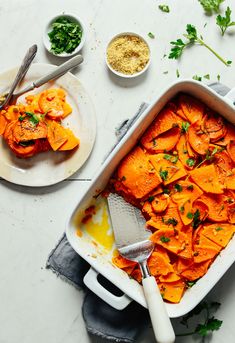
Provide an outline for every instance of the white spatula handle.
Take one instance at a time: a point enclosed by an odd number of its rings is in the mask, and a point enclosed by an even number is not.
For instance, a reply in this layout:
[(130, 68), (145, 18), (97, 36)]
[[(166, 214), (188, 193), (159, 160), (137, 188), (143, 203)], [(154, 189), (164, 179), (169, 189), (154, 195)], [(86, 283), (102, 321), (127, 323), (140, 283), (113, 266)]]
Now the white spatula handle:
[(142, 282), (144, 290), (146, 300), (148, 307), (155, 336), (158, 343), (175, 343), (175, 336), (173, 328), (171, 322), (167, 313), (166, 308), (161, 295), (155, 279), (153, 276), (148, 276), (150, 277), (143, 278)]

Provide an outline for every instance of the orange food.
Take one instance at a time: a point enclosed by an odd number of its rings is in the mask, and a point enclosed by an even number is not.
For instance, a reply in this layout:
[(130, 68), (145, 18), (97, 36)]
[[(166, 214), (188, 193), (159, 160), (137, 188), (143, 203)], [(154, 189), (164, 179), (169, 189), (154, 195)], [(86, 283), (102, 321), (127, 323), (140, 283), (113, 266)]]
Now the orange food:
[(149, 162), (149, 158), (140, 147), (136, 147), (123, 159), (118, 169), (117, 173), (118, 177), (121, 182), (132, 196), (136, 198), (141, 198), (143, 197), (155, 188), (161, 183), (161, 179), (151, 163)]
[(4, 138), (9, 147), (16, 156), (23, 158), (31, 157), (38, 153), (53, 150), (64, 151), (73, 150), (79, 146), (79, 140), (70, 129), (63, 127), (60, 121), (72, 112), (72, 108), (66, 101), (66, 93), (61, 89), (49, 89), (35, 95), (30, 95), (26, 97), (26, 104), (10, 105), (0, 112), (0, 133)]
[[(135, 147), (120, 163), (112, 179), (109, 190), (119, 193), (128, 201), (141, 210), (146, 220), (146, 227), (153, 232), (150, 238), (156, 245), (148, 261), (148, 265), (151, 272), (155, 277), (164, 300), (173, 303), (179, 302), (187, 288), (187, 282), (197, 280), (207, 273), (208, 268), (227, 245), (235, 232), (235, 128), (219, 115), (208, 108), (204, 104), (188, 95), (181, 94), (165, 106), (140, 139), (140, 146)], [(126, 267), (120, 267), (138, 281), (142, 280), (141, 272), (138, 266), (129, 266), (126, 261)]]

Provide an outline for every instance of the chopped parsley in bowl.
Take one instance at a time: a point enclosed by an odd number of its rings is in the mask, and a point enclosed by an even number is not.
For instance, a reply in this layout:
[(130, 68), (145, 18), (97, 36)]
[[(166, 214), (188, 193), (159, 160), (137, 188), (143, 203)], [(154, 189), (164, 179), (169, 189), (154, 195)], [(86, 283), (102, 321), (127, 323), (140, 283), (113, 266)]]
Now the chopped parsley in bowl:
[(83, 46), (85, 41), (85, 37), (84, 26), (79, 18), (71, 15), (64, 14), (55, 17), (49, 22), (46, 28), (44, 35), (44, 44), (47, 50), (51, 53), (57, 56), (62, 57), (67, 57), (72, 56), (76, 54), (81, 50)]

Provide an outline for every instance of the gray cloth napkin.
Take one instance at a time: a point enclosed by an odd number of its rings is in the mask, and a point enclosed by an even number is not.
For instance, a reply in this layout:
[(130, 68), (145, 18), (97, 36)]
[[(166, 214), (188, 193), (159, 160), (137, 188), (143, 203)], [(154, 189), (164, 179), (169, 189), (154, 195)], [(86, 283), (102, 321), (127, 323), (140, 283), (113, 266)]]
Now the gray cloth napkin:
[[(140, 332), (146, 328), (150, 323), (148, 313), (143, 307), (133, 301), (128, 307), (121, 311), (116, 310), (107, 304), (86, 288), (83, 282), (83, 277), (90, 268), (89, 264), (80, 257), (73, 249), (70, 245), (65, 235), (64, 235), (52, 251), (49, 256), (46, 266), (54, 272), (61, 278), (79, 289), (84, 289), (87, 293), (83, 304), (82, 311), (87, 331), (98, 336), (117, 342), (135, 342)], [(142, 103), (137, 113), (130, 119), (123, 122), (116, 130), (116, 134), (118, 139), (117, 144), (122, 139), (128, 130), (142, 113), (147, 108), (148, 104)], [(219, 83), (214, 83), (209, 86), (222, 96), (227, 94), (230, 89)], [(119, 290), (107, 280), (103, 278), (104, 286), (116, 295), (121, 290)]]

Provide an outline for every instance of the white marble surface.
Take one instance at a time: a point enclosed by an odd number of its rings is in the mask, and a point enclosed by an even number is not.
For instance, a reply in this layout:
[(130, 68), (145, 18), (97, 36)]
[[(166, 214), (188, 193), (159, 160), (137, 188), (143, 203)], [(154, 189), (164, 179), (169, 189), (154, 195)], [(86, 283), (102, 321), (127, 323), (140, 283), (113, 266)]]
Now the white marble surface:
[[(64, 231), (66, 219), (89, 183), (81, 180), (91, 178), (115, 140), (114, 129), (121, 121), (131, 116), (135, 112), (142, 100), (151, 101), (158, 92), (176, 78), (176, 68), (182, 77), (191, 77), (195, 74), (201, 75), (210, 74), (212, 80), (216, 80), (217, 73), (221, 75), (221, 81), (230, 87), (234, 86), (234, 66), (227, 68), (203, 47), (190, 47), (179, 62), (163, 58), (164, 53), (168, 53), (170, 41), (181, 36), (187, 23), (195, 24), (206, 40), (226, 58), (234, 60), (235, 66), (234, 34), (227, 34), (222, 38), (215, 24), (215, 16), (206, 16), (197, 0), (168, 0), (171, 10), (169, 14), (158, 11), (158, 5), (162, 1), (150, 0), (50, 0), (1, 0), (0, 5), (0, 72), (18, 64), (26, 50), (33, 43), (37, 43), (39, 48), (36, 61), (57, 64), (62, 62), (60, 58), (51, 57), (44, 49), (42, 43), (42, 35), (46, 22), (50, 17), (63, 12), (74, 13), (81, 17), (87, 26), (87, 41), (83, 51), (85, 61), (76, 74), (85, 86), (95, 105), (98, 124), (98, 135), (94, 150), (87, 164), (76, 175), (77, 181), (65, 181), (53, 187), (41, 189), (25, 188), (0, 181), (0, 227), (1, 231), (0, 250), (0, 268), (1, 272), (0, 291), (0, 343), (75, 343), (99, 343), (100, 339), (89, 336), (86, 332), (81, 314), (81, 306), (83, 299), (83, 293), (76, 290), (71, 286), (56, 278), (54, 274), (44, 268), (48, 254)], [(104, 60), (104, 51), (109, 38), (121, 31), (135, 31), (147, 37), (152, 51), (152, 63), (148, 73), (138, 80), (132, 81), (124, 81), (116, 78), (107, 71)], [(223, 304), (216, 316), (224, 321), (222, 328), (208, 340), (214, 343), (231, 343), (235, 341), (235, 328), (233, 323), (235, 290), (235, 267), (232, 267), (215, 287), (208, 297)], [(138, 343), (150, 343), (155, 342), (150, 330), (139, 338)], [(195, 342), (194, 338), (189, 337), (176, 341), (184, 343)], [(223, 6), (230, 5), (234, 11), (234, 1), (227, 0)], [(157, 37), (152, 40), (146, 36), (150, 30)], [(174, 321), (175, 326), (179, 332), (178, 323)]]

